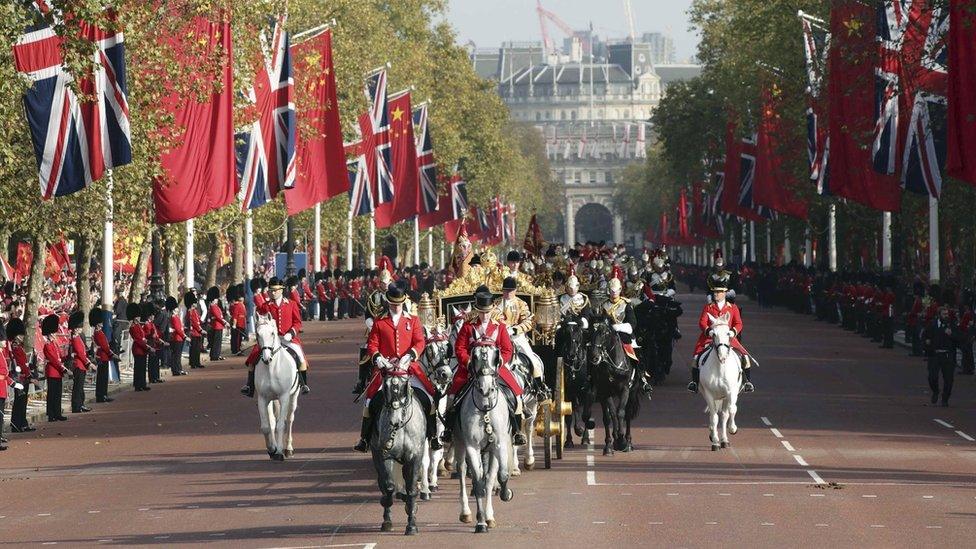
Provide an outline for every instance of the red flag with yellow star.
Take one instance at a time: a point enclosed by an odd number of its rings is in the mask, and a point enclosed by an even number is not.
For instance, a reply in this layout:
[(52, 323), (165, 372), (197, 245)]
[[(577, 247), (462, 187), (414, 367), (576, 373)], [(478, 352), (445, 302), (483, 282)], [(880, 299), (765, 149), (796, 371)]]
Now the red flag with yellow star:
[(393, 174), (394, 190), (393, 201), (376, 207), (375, 214), (377, 228), (384, 228), (413, 217), (422, 211), (422, 197), (420, 191), (416, 149), (412, 118), (411, 99), (409, 90), (389, 97), (388, 104), (389, 134), (391, 153), (391, 163), (390, 170)]

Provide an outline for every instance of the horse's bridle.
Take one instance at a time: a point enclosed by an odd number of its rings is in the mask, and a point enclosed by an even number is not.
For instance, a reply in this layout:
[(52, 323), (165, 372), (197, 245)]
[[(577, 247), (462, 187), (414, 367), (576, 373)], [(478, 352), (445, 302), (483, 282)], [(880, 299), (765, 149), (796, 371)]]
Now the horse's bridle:
[[(480, 385), (476, 389), (479, 394), (488, 401), (488, 405), (482, 409), (476, 399), (473, 403), (477, 411), (487, 416), (488, 412), (497, 405), (498, 393), (497, 376), (498, 378), (498, 368), (486, 363), (482, 365), (474, 372), (477, 377), (491, 377), (492, 382), (487, 392), (482, 391)], [(476, 347), (494, 347), (494, 345), (482, 344), (476, 344)]]
[(397, 399), (390, 398), (389, 394), (385, 394), (384, 408), (388, 411), (396, 410), (402, 407), (407, 408), (407, 416), (401, 421), (390, 421), (391, 430), (389, 438), (384, 442), (383, 447), (384, 453), (389, 451), (393, 447), (397, 432), (410, 422), (414, 411), (414, 407), (410, 405), (412, 397), (412, 388), (408, 380), (404, 385), (405, 389), (402, 397)]

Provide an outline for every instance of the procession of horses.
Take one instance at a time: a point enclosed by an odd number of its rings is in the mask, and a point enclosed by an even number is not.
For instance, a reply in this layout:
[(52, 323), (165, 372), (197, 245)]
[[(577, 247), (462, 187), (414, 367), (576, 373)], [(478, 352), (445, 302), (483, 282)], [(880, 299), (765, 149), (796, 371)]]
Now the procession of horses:
[[(496, 495), (505, 503), (515, 496), (510, 480), (536, 467), (535, 442), (540, 437), (545, 468), (575, 444), (592, 445), (592, 407), (600, 405), (604, 429), (603, 456), (635, 450), (630, 427), (642, 404), (649, 404), (654, 385), (662, 383), (671, 371), (673, 342), (681, 336), (676, 319), (684, 312), (675, 292), (666, 253), (661, 249), (630, 260), (630, 272), (626, 276), (618, 261), (611, 269), (575, 258), (562, 265), (547, 262), (531, 276), (512, 253), (502, 265), (489, 250), (459, 262), (451, 283), (414, 303), (393, 279), (368, 299), (367, 339), (363, 346), (357, 397), (364, 405), (362, 438), (356, 449), (370, 454), (377, 476), (383, 510), (382, 532), (393, 529), (392, 507), (396, 498), (404, 502), (407, 518), (406, 535), (417, 534), (416, 506), (439, 488), (439, 479), (448, 475), (459, 481), (460, 522), (475, 523), (475, 533), (485, 533), (496, 524), (492, 501)], [(693, 362), (693, 381), (689, 389), (700, 393), (706, 402), (711, 450), (730, 447), (729, 435), (734, 435), (737, 402), (751, 360), (737, 341), (742, 321), (735, 304), (726, 302), (729, 273), (720, 271), (709, 280), (710, 294), (699, 323), (701, 333)], [(255, 316), (256, 344), (260, 354), (254, 377), (254, 392), (269, 456), (277, 462), (293, 455), (292, 429), (299, 398), (298, 367), (305, 358), (289, 350), (292, 335), (275, 329), (276, 318), (259, 308)], [(476, 514), (472, 514), (469, 498), (475, 496)]]

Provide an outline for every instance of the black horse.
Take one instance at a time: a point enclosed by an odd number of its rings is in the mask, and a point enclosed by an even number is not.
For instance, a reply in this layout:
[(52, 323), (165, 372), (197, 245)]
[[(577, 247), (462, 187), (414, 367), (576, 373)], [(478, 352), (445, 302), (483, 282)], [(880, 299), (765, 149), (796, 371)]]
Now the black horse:
[[(612, 455), (616, 449), (627, 453), (633, 449), (631, 438), (631, 421), (637, 416), (639, 405), (638, 383), (635, 382), (635, 370), (633, 364), (626, 354), (619, 337), (614, 331), (609, 321), (605, 318), (595, 322), (592, 328), (587, 354), (593, 398), (601, 403), (605, 430), (605, 438), (604, 455)], [(627, 424), (625, 431), (621, 423)]]
[(586, 361), (586, 347), (585, 343), (586, 333), (581, 316), (567, 314), (557, 327), (555, 338), (556, 355), (563, 358), (566, 397), (572, 404), (573, 413), (565, 418), (566, 439), (565, 447), (573, 447), (573, 433), (581, 437), (581, 444), (589, 444), (589, 429), (593, 428), (593, 423), (589, 415), (591, 405), (589, 377)]
[(652, 375), (652, 384), (657, 385), (663, 382), (670, 373), (673, 362), (673, 349), (674, 341), (682, 336), (677, 327), (677, 319), (683, 312), (681, 303), (667, 296), (656, 296), (656, 300), (646, 300), (635, 307), (635, 315), (637, 319), (637, 325), (635, 329), (635, 337), (640, 348), (641, 366)]

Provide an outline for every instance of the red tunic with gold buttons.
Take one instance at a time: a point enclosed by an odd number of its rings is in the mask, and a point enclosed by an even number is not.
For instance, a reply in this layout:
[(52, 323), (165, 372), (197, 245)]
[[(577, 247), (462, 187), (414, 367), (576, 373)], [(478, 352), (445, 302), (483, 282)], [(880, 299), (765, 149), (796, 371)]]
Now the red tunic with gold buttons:
[(279, 305), (272, 300), (267, 301), (257, 308), (259, 314), (269, 315), (276, 321), (279, 335), (283, 336), (291, 331), (293, 337), (292, 341), (300, 345), (301, 343), (298, 335), (302, 328), (302, 323), (300, 311), (297, 303), (284, 297)]
[(391, 372), (387, 370), (380, 370), (374, 371), (372, 378), (366, 389), (365, 396), (370, 399), (374, 397), (382, 385), (383, 375), (408, 375), (418, 380), (431, 395), (435, 394), (436, 389), (416, 360), (421, 354), (425, 347), (425, 339), (423, 329), (418, 317), (402, 311), (398, 323), (394, 326), (392, 317), (387, 315), (375, 320), (368, 337), (366, 351), (368, 356), (375, 360), (376, 355), (381, 355), (395, 365), (400, 358), (412, 352), (414, 358), (406, 372)]

